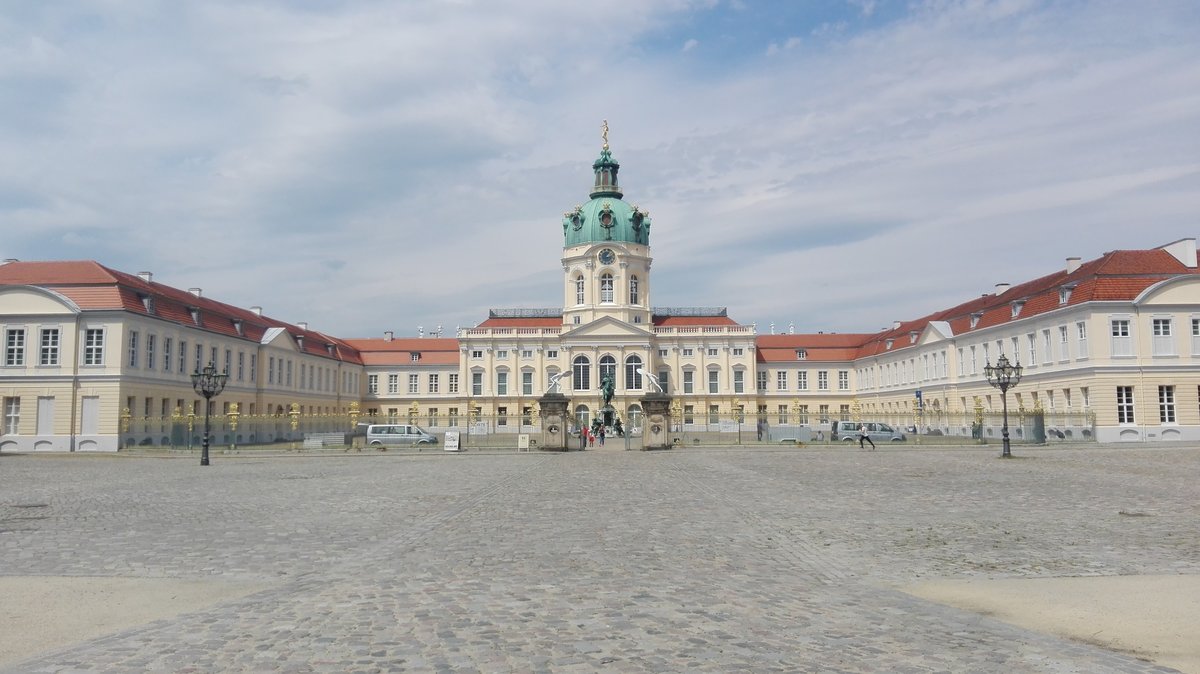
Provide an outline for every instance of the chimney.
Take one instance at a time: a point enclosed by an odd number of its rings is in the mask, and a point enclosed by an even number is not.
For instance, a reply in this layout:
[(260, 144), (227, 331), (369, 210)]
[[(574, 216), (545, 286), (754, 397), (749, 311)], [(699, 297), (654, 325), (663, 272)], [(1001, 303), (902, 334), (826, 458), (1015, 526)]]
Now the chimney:
[(306, 322), (298, 322), (297, 325), (301, 330), (307, 331), (308, 329), (308, 323)]
[(424, 336), (423, 326), (418, 326), (418, 338), (423, 338)]
[(151, 283), (153, 278), (153, 273), (148, 271), (142, 271), (137, 274), (141, 280), (147, 283)]
[(772, 321), (770, 325), (770, 334), (773, 335), (775, 334), (775, 323)]
[(1081, 264), (1081, 257), (1067, 257), (1066, 260), (1066, 273), (1069, 274), (1073, 273), (1080, 268)]
[(262, 306), (251, 306), (249, 310), (257, 316), (262, 316)]
[(384, 336), (384, 341), (387, 342), (393, 341), (394, 337), (394, 331), (385, 331)]
[(999, 296), (1005, 293), (1011, 286), (1010, 284), (1005, 282), (995, 284), (995, 295)]
[(790, 322), (789, 324), (788, 333), (790, 335), (795, 333), (795, 329), (794, 322)]
[(188, 288), (189, 293), (198, 298), (202, 297), (202, 289), (198, 287)]
[(902, 324), (903, 323), (899, 320), (894, 320), (893, 322), (892, 329), (898, 329)]
[(1191, 268), (1197, 268), (1197, 247), (1195, 238), (1185, 238), (1160, 247), (1160, 249), (1164, 250), (1173, 256), (1186, 267)]

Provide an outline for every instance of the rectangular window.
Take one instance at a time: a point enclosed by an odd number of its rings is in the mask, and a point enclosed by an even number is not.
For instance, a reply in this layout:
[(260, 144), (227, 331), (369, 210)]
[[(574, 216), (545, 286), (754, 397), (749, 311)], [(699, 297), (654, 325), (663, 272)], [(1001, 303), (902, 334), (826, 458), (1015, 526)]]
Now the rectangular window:
[[(286, 363), (286, 386), (291, 387), (293, 382), (293, 360), (288, 359)], [(215, 346), (213, 357), (215, 361)]]
[(1085, 359), (1089, 356), (1087, 330), (1087, 324), (1081, 321), (1076, 323), (1077, 343), (1077, 358), (1081, 359)]
[(245, 356), (245, 352), (240, 351), (238, 352), (237, 367), (237, 381), (244, 381)]
[(806, 403), (805, 405), (800, 405), (798, 416), (799, 423), (805, 425), (809, 423), (809, 407)]
[(20, 413), (20, 397), (4, 397), (4, 434), (9, 435), (15, 435), (19, 434)]
[(682, 355), (685, 357), (692, 357), (694, 354), (694, 350), (691, 348), (686, 348), (682, 349)]
[(137, 367), (138, 359), (139, 335), (137, 331), (130, 331), (128, 367)]
[(1027, 336), (1027, 342), (1028, 352), (1027, 363), (1032, 366), (1037, 365), (1036, 352), (1036, 337), (1035, 333), (1029, 333)]
[(226, 349), (224, 355), (224, 366), (223, 373), (228, 375), (231, 370), (232, 362), (232, 352), (230, 349)]
[(709, 414), (708, 423), (711, 425), (715, 425), (719, 424), (720, 420), (719, 405), (712, 404), (714, 405), (709, 405)]
[(367, 381), (367, 393), (370, 395), (377, 395), (378, 393), (379, 378), (378, 374), (369, 374)]
[(1155, 356), (1175, 355), (1173, 336), (1173, 320), (1169, 318), (1154, 318), (1152, 321), (1152, 351)]
[(428, 374), (428, 392), (431, 394), (435, 394), (439, 393), (440, 383), (440, 378), (439, 374)]
[(850, 421), (850, 406), (847, 404), (841, 404), (839, 407), (839, 421)]
[(498, 372), (496, 375), (496, 395), (507, 395), (507, 372)]
[(522, 395), (533, 395), (533, 372), (529, 371), (522, 372)]
[(43, 366), (59, 366), (60, 332), (58, 328), (43, 328), (40, 333), (40, 345), (39, 364)]
[(738, 347), (733, 349), (733, 356), (738, 357), (743, 356), (744, 354), (744, 349), (740, 347)]
[(479, 396), (483, 394), (482, 384), (483, 378), (483, 373), (479, 372), (472, 372), (472, 395)]
[(715, 370), (710, 370), (708, 373), (708, 392), (713, 394), (718, 393), (719, 377), (719, 372)]
[(781, 425), (788, 423), (787, 415), (788, 411), (787, 405), (781, 404), (777, 406), (777, 423)]
[(200, 372), (203, 366), (202, 360), (203, 358), (203, 348), (202, 344), (196, 343), (194, 352), (195, 358), (195, 367), (194, 372)]
[(388, 374), (387, 393), (390, 395), (394, 395), (398, 394), (399, 384), (399, 374)]
[(459, 393), (459, 375), (456, 373), (452, 373), (448, 375), (448, 393), (455, 394)]
[(744, 376), (745, 372), (742, 370), (735, 370), (733, 374), (734, 378), (734, 393), (744, 393)]
[(84, 360), (84, 365), (104, 365), (104, 329), (88, 328), (85, 333)]
[(1175, 396), (1175, 387), (1172, 385), (1158, 386), (1158, 391), (1160, 418), (1160, 422), (1166, 424), (1171, 424), (1176, 423)]
[(823, 404), (819, 406), (819, 421), (821, 424), (825, 424), (829, 423), (829, 404)]
[(251, 354), (250, 356), (249, 377), (250, 382), (257, 382), (257, 354)]
[(1200, 318), (1191, 318), (1191, 325), (1192, 353), (1194, 355), (1200, 355)]
[(710, 357), (716, 357), (718, 354), (718, 350), (715, 348), (709, 348), (707, 351), (707, 355)]
[(179, 346), (179, 352), (178, 371), (181, 375), (187, 372), (186, 365), (186, 361), (188, 349), (186, 340), (181, 340)]
[(818, 389), (823, 391), (829, 389), (829, 384), (828, 371), (822, 370), (818, 372)]
[(684, 420), (683, 420), (685, 424), (694, 424), (694, 406), (689, 404), (684, 406)]
[(558, 350), (552, 349), (548, 349), (545, 356), (549, 359), (557, 359), (559, 354), (558, 355)]
[(808, 390), (807, 371), (798, 371), (797, 374), (797, 390), (802, 391)]
[(1042, 332), (1043, 341), (1042, 358), (1042, 364), (1048, 364), (1052, 362), (1052, 347), (1051, 334), (1049, 329), (1044, 329)]
[(520, 351), (522, 359), (531, 359), (533, 356), (533, 351), (529, 349), (524, 349)]
[(665, 369), (659, 370), (659, 383), (665, 393), (669, 391), (669, 370)]
[(173, 338), (165, 336), (163, 346), (163, 361), (162, 368), (165, 373), (170, 373), (172, 368), (173, 346)]
[(1068, 327), (1064, 325), (1065, 326), (1059, 326), (1059, 342), (1060, 346), (1059, 361), (1067, 361), (1070, 359), (1069, 346), (1069, 336)]
[(849, 375), (848, 371), (838, 371), (838, 390), (849, 390)]
[(788, 372), (785, 370), (778, 370), (777, 375), (776, 389), (779, 391), (788, 391)]
[(428, 426), (433, 427), (438, 426), (438, 408), (430, 408), (428, 411), (428, 418), (427, 422)]
[(1122, 424), (1135, 424), (1133, 391), (1133, 387), (1129, 386), (1118, 386), (1116, 389), (1118, 422)]
[(688, 370), (683, 371), (683, 379), (684, 393), (694, 393), (694, 383), (693, 379), (694, 375), (694, 371)]
[(419, 375), (414, 373), (408, 375), (408, 385), (407, 390), (409, 395), (414, 395), (419, 393)]
[(448, 426), (454, 427), (458, 425), (458, 416), (459, 416), (457, 407), (453, 407), (448, 409)]
[(497, 426), (507, 426), (507, 407), (497, 407)]
[(146, 369), (153, 370), (155, 366), (155, 359), (156, 335), (148, 333), (146, 343)]
[(768, 373), (765, 371), (758, 371), (756, 375), (756, 386), (758, 391), (766, 392), (768, 383)]
[(1111, 350), (1113, 356), (1133, 356), (1133, 348), (1130, 321), (1127, 319), (1113, 319), (1110, 324), (1112, 341)]

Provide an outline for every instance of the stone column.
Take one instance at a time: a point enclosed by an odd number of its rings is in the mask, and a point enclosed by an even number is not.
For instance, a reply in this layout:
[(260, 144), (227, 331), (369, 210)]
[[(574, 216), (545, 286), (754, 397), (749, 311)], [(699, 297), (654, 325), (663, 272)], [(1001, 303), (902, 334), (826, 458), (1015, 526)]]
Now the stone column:
[(540, 448), (546, 451), (566, 451), (570, 449), (569, 418), (567, 411), (569, 401), (562, 393), (549, 393), (538, 399), (543, 431), (543, 439)]
[(672, 446), (670, 436), (670, 428), (671, 424), (670, 411), (671, 396), (660, 393), (651, 393), (641, 399), (644, 414), (643, 431), (643, 450), (649, 450), (668, 449)]

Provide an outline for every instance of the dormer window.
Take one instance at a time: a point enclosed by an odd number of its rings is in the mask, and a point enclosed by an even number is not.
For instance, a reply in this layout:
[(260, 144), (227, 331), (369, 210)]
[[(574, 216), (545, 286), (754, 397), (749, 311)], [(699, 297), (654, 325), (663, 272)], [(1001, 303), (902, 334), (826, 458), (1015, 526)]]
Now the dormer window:
[(238, 336), (244, 336), (243, 327), (243, 321), (240, 319), (233, 319), (232, 324)]
[(983, 315), (982, 312), (975, 312), (970, 315), (970, 328), (975, 328), (978, 324)]
[(200, 326), (201, 324), (201, 319), (199, 307), (188, 307), (189, 314), (192, 320), (195, 325)]
[(1059, 304), (1064, 305), (1068, 303), (1072, 294), (1074, 288), (1074, 284), (1064, 286), (1059, 289)]
[(297, 348), (302, 351), (304, 347), (304, 339), (303, 335), (295, 335), (294, 338), (297, 344)]
[(797, 349), (795, 352), (797, 360), (806, 360), (807, 356), (807, 353), (805, 349)]
[(910, 343), (916, 343), (920, 332), (914, 330), (909, 332)]
[(885, 350), (889, 350), (893, 347), (894, 340), (889, 338), (885, 340)]
[(1015, 301), (1010, 304), (1011, 312), (1011, 317), (1014, 318), (1018, 317), (1025, 303), (1024, 299), (1023, 300)]
[(145, 310), (147, 314), (154, 314), (155, 310), (154, 299), (151, 295), (141, 295), (140, 298), (143, 304)]
[(332, 343), (327, 343), (325, 346), (327, 351), (331, 356), (335, 355), (335, 345)]
[(411, 362), (415, 362), (413, 363), (419, 362), (421, 358), (421, 354), (418, 352), (412, 352), (410, 356), (411, 358)]

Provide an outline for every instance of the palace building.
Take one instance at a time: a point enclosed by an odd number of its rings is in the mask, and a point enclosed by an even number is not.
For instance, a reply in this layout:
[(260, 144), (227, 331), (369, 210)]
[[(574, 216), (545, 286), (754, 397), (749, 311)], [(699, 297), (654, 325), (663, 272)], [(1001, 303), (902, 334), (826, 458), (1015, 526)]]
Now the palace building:
[(1200, 440), (1200, 286), (1194, 237), (1148, 250), (1116, 250), (1088, 262), (1069, 257), (1060, 269), (880, 331), (860, 334), (761, 334), (731, 318), (725, 308), (654, 306), (650, 213), (625, 201), (607, 139), (593, 165), (594, 182), (587, 201), (562, 214), (561, 307), (493, 309), (479, 324), (450, 336), (344, 338), (270, 318), (258, 307), (243, 309), (206, 297), (198, 287), (184, 291), (157, 283), (150, 273), (127, 274), (88, 260), (0, 263), (0, 325), (5, 349), (0, 371), (0, 451), (115, 451), (126, 446), (173, 444), (182, 419), (204, 413), (188, 375), (210, 363), (228, 374), (226, 388), (208, 410), (220, 423), (214, 443), (276, 442), (309, 418), (347, 430), (358, 419), (405, 419), (437, 433), (482, 424), (486, 434), (538, 431), (540, 399), (553, 390), (566, 396), (573, 423), (589, 423), (602, 409), (600, 381), (611, 377), (615, 412), (634, 433), (641, 426), (643, 398), (661, 392), (670, 398), (671, 427), (681, 433), (739, 429), (772, 428), (766, 440), (794, 436), (804, 428), (823, 438), (833, 420), (875, 419), (941, 436), (970, 436), (1001, 408), (1000, 396), (984, 377), (984, 367), (1002, 355), (1023, 365), (1023, 376), (1006, 401), (1016, 417), (1035, 412), (1045, 420), (1049, 440), (1105, 441)]

